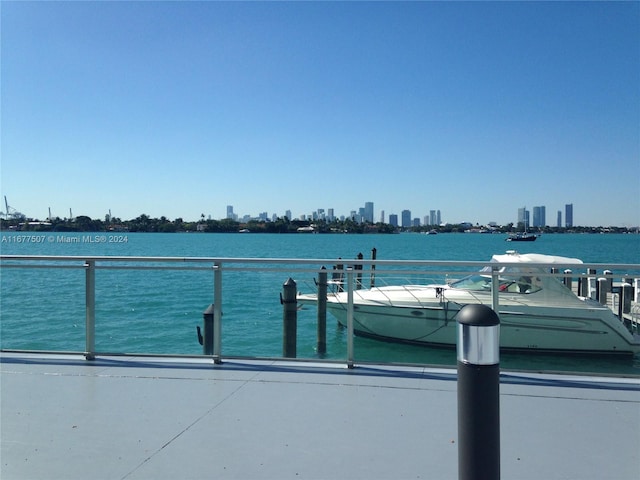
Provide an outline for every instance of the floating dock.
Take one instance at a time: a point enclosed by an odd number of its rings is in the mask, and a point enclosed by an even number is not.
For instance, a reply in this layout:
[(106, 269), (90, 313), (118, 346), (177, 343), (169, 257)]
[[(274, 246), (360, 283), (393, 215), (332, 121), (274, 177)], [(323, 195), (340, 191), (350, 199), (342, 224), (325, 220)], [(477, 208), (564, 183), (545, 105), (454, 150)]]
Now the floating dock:
[[(1, 404), (0, 476), (3, 480), (20, 479), (271, 479), (452, 479), (458, 478), (457, 411), (456, 370), (451, 368), (363, 365), (350, 369), (343, 364), (235, 359), (227, 359), (217, 366), (208, 358), (100, 356), (91, 362), (76, 354), (0, 353)], [(500, 391), (501, 459), (502, 479), (594, 479), (637, 480), (640, 476), (640, 379), (517, 372), (501, 372)]]

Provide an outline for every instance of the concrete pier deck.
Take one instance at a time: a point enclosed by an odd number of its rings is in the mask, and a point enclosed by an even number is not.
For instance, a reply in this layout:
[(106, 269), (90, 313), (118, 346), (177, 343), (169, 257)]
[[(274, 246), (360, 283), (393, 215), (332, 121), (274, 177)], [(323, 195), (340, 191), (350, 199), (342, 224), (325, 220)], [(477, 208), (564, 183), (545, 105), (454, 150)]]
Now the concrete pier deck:
[[(351, 370), (339, 364), (229, 359), (216, 366), (208, 359), (153, 357), (99, 357), (93, 362), (76, 355), (1, 353), (0, 479), (52, 479), (454, 479), (458, 477), (456, 369), (360, 365)], [(586, 479), (636, 480), (640, 478), (640, 379), (505, 372), (501, 376), (501, 468), (503, 479)]]

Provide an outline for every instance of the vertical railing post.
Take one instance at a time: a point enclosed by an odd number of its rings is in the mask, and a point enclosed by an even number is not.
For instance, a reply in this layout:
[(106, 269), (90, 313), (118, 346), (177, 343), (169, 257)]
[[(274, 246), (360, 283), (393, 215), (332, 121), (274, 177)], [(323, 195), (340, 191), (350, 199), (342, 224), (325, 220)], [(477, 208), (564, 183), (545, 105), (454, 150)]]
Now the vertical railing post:
[(84, 355), (87, 360), (95, 360), (95, 260), (87, 260), (84, 265), (85, 267), (85, 299), (86, 309), (85, 332), (85, 351)]
[(221, 264), (216, 262), (213, 267), (214, 273), (214, 316), (213, 320), (214, 324), (213, 352), (214, 364), (222, 364), (221, 340), (222, 336), (222, 329), (221, 325), (222, 321), (222, 271)]
[(318, 304), (317, 319), (317, 348), (318, 354), (322, 355), (326, 353), (326, 323), (327, 301), (327, 285), (328, 275), (324, 265), (318, 275), (317, 306)]
[(499, 332), (500, 324), (498, 315), (486, 305), (478, 304), (468, 304), (461, 309), (458, 315), (457, 366), (458, 436), (458, 480), (498, 480), (500, 476), (500, 440), (499, 401)]
[(499, 312), (499, 273), (500, 269), (496, 266), (492, 266), (492, 308), (495, 312)]
[(348, 368), (354, 368), (354, 304), (353, 300), (354, 280), (353, 267), (348, 267), (347, 270), (347, 364)]

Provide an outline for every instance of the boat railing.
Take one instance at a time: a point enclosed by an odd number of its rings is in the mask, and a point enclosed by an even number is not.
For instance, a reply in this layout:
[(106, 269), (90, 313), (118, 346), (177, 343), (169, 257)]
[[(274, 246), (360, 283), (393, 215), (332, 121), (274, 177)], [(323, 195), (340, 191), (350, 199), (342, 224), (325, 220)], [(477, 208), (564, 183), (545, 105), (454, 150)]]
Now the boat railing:
[[(209, 355), (216, 364), (223, 360), (223, 346), (229, 330), (221, 328), (224, 323), (223, 312), (233, 311), (239, 304), (250, 303), (250, 293), (240, 291), (228, 296), (227, 283), (244, 286), (267, 281), (281, 287), (288, 276), (298, 281), (317, 277), (322, 273), (331, 273), (326, 268), (341, 260), (331, 259), (181, 257), (126, 256), (50, 256), (0, 255), (0, 268), (3, 303), (11, 295), (22, 295), (14, 304), (22, 302), (25, 306), (33, 301), (33, 287), (21, 292), (7, 291), (11, 285), (10, 276), (15, 269), (35, 271), (53, 270), (61, 275), (64, 270), (84, 271), (82, 281), (74, 280), (74, 297), (84, 293), (84, 350), (73, 352), (83, 354), (88, 360), (102, 354), (167, 354), (167, 352), (134, 352), (124, 348), (115, 352), (112, 346), (108, 352), (97, 348), (97, 335), (104, 335), (96, 326), (96, 305), (106, 297), (117, 294), (110, 285), (105, 285), (104, 275), (110, 275), (109, 281), (128, 271), (144, 272), (147, 276), (160, 272), (167, 275), (198, 275), (196, 282), (193, 277), (180, 279), (192, 283), (205, 293), (197, 301), (213, 307), (213, 349)], [(347, 294), (346, 358), (334, 356), (345, 360), (350, 367), (355, 363), (353, 318), (354, 306), (353, 299), (359, 288), (369, 288), (363, 280), (368, 275), (378, 283), (394, 284), (399, 277), (408, 278), (417, 284), (423, 279), (442, 279), (438, 283), (445, 284), (450, 277), (458, 278), (475, 273), (488, 265), (492, 279), (492, 306), (497, 312), (499, 307), (498, 287), (499, 273), (496, 263), (485, 261), (371, 260), (345, 260), (342, 287)], [(610, 294), (609, 299), (619, 295), (624, 290), (619, 287), (630, 279), (635, 280), (635, 295), (630, 310), (620, 318), (638, 332), (638, 279), (640, 275), (640, 264), (580, 264), (580, 269), (590, 272), (586, 279), (599, 276), (595, 272), (605, 272), (612, 285), (618, 285), (618, 291)], [(582, 273), (562, 269), (563, 265), (539, 264), (549, 272), (544, 275), (556, 275), (563, 281), (580, 277)], [(16, 348), (3, 317), (2, 332), (2, 350), (48, 350), (27, 345)], [(38, 321), (47, 322), (46, 314), (41, 311), (36, 314), (21, 312), (25, 323), (33, 321), (29, 316), (38, 316)], [(263, 312), (248, 308), (238, 316), (262, 317)], [(279, 355), (243, 353), (235, 357), (270, 357)], [(231, 281), (232, 275), (245, 275), (251, 280)], [(163, 276), (161, 281), (169, 288), (173, 280)], [(563, 266), (575, 270), (577, 264)], [(522, 265), (515, 262), (499, 266)], [(100, 315), (110, 315), (101, 309)]]

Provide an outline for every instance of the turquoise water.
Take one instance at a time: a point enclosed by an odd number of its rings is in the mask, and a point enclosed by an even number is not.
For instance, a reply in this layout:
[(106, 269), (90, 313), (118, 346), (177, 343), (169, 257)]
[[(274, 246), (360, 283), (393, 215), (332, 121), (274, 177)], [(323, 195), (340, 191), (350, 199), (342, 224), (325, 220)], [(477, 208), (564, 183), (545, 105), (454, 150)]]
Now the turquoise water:
[[(41, 255), (79, 255), (274, 258), (292, 258), (353, 259), (360, 251), (366, 260), (375, 246), (379, 259), (486, 261), (494, 254), (515, 248), (522, 253), (534, 252), (579, 258), (588, 263), (640, 263), (640, 235), (545, 235), (531, 243), (507, 243), (502, 235), (461, 234), (339, 235), (197, 234), (123, 234), (115, 237), (77, 234), (37, 234), (28, 242), (26, 233), (4, 232), (1, 236), (0, 247), (2, 254)], [(107, 270), (98, 269), (96, 273), (96, 349), (103, 352), (199, 354), (203, 351), (196, 338), (196, 325), (202, 324), (202, 313), (213, 300), (213, 275), (211, 271)], [(84, 350), (85, 273), (82, 268), (54, 269), (25, 269), (1, 268), (0, 273), (0, 345), (5, 349)], [(265, 272), (225, 272), (223, 284), (223, 356), (278, 357), (282, 355), (282, 306), (279, 298), (283, 283), (290, 277), (298, 281), (300, 290), (312, 283), (312, 273), (290, 271)], [(640, 375), (640, 359), (586, 358), (523, 354), (503, 354), (500, 361), (503, 368), (543, 370), (586, 371)], [(355, 338), (356, 361), (385, 361), (455, 365), (455, 351), (386, 343), (368, 339)], [(298, 357), (317, 359), (315, 311), (301, 310), (298, 317)], [(342, 359), (346, 357), (346, 332), (329, 316), (327, 323), (327, 352), (324, 358)]]

